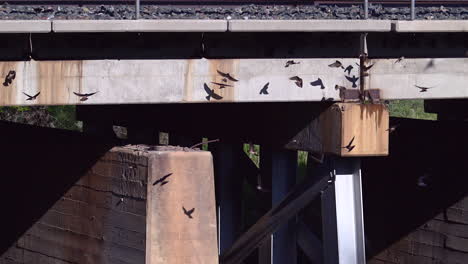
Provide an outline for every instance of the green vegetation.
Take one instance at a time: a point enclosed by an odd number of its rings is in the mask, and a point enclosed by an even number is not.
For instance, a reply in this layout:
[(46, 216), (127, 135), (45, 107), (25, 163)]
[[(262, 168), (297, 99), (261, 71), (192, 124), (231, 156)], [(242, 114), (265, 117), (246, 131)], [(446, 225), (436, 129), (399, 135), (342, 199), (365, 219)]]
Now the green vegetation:
[(390, 115), (393, 117), (400, 117), (418, 119), (432, 120), (436, 120), (437, 114), (428, 113), (424, 112), (424, 100), (398, 100), (390, 102), (389, 107)]

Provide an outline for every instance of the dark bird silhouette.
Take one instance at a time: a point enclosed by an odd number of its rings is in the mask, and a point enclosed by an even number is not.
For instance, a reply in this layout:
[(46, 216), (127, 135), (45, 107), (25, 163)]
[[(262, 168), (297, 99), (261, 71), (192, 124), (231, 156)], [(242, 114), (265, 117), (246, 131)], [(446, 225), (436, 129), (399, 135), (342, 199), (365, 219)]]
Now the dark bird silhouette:
[(168, 173), (170, 174), (165, 175), (154, 182), (153, 185), (154, 186), (158, 184), (160, 184), (160, 186), (162, 186), (168, 183), (169, 182), (165, 180), (170, 177), (173, 173)]
[(5, 86), (9, 86), (15, 78), (16, 76), (16, 72), (14, 70), (10, 70), (5, 78), (3, 85)]
[(209, 102), (211, 98), (213, 98), (217, 100), (221, 100), (223, 97), (219, 95), (214, 92), (214, 89), (210, 89), (207, 85), (205, 82), (204, 87), (204, 88), (207, 94), (209, 94), (205, 97)]
[(345, 68), (347, 69), (344, 69), (344, 72), (348, 72), (348, 75), (350, 75), (351, 71), (353, 68), (353, 67), (354, 66), (350, 65)]
[(319, 77), (317, 80), (310, 83), (312, 86), (320, 86), (321, 89), (325, 89), (325, 86), (324, 86), (322, 81)]
[(354, 136), (349, 143), (344, 147), (342, 147), (348, 150), (348, 152), (351, 152), (355, 147), (355, 145), (352, 145), (355, 138)]
[(265, 84), (262, 89), (261, 89), (259, 94), (263, 94), (267, 95), (269, 94), (268, 91), (269, 86), (269, 82)]
[(292, 65), (296, 64), (300, 64), (300, 62), (295, 62), (294, 60), (291, 60), (287, 61), (285, 66), (286, 68)]
[(335, 62), (327, 66), (334, 68), (340, 68), (340, 66), (343, 70), (345, 68), (343, 67), (341, 62), (337, 60)]
[(403, 59), (404, 61), (404, 56), (402, 56), (398, 58), (394, 63), (395, 64), (401, 62)]
[(428, 89), (431, 89), (435, 87), (427, 87), (415, 85), (415, 87), (419, 88), (420, 90), (420, 92), (427, 92)]
[(212, 84), (219, 85), (219, 88), (222, 89), (226, 87), (233, 87), (233, 85), (225, 84), (226, 83), (211, 82)]
[(340, 90), (341, 91), (346, 90), (346, 87), (337, 85), (335, 85), (335, 90)]
[[(364, 65), (362, 68), (363, 71), (367, 71), (373, 67), (374, 65), (375, 64), (370, 64), (372, 65), (366, 66)], [(360, 64), (356, 63), (357, 66), (360, 67)]]
[(194, 218), (192, 216), (193, 212), (194, 214), (195, 208), (193, 208), (187, 211), (185, 208), (186, 207), (182, 207), (184, 214), (187, 215), (190, 219)]
[(97, 93), (97, 92), (83, 94), (79, 93), (73, 92), (76, 96), (80, 97), (80, 101), (84, 101), (88, 100), (89, 97)]
[(425, 65), (424, 71), (429, 70), (427, 69), (431, 68), (435, 66), (434, 61), (434, 59), (431, 59), (426, 66)]
[(295, 83), (298, 87), (302, 88), (303, 86), (303, 82), (302, 78), (301, 78), (297, 76), (292, 76), (294, 77), (290, 77), (289, 79), (295, 81)]
[(360, 77), (355, 77), (355, 75), (352, 76), (354, 77), (345, 76), (347, 80), (353, 83), (352, 87), (355, 88), (357, 87), (356, 83), (359, 78)]
[(331, 98), (322, 97), (321, 101), (335, 101), (333, 100), (335, 99)]
[(28, 97), (29, 98), (25, 100), (35, 100), (40, 94), (40, 92), (39, 92), (33, 96), (29, 95), (24, 92), (22, 93)]
[(227, 79), (232, 81), (237, 82), (238, 80), (233, 77), (228, 73), (224, 73), (218, 70), (217, 69), (218, 74), (219, 74), (223, 77)]

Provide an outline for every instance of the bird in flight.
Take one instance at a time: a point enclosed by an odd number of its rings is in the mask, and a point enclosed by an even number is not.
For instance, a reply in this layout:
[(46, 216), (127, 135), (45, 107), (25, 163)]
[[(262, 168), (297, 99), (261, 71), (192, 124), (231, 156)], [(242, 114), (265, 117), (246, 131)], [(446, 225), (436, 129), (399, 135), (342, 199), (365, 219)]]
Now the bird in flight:
[(188, 210), (184, 208), (186, 207), (182, 207), (184, 214), (187, 215), (190, 219), (194, 218), (192, 216), (193, 212), (194, 214), (195, 208), (193, 208), (187, 211)]
[(174, 173), (170, 173), (166, 175), (165, 175), (154, 182), (153, 185), (154, 186), (158, 184), (160, 184), (160, 186), (162, 186), (166, 184), (167, 183), (169, 182), (165, 180), (173, 174)]
[(401, 124), (396, 124), (394, 125), (389, 127), (386, 131), (390, 131), (388, 132), (391, 133), (395, 131), (400, 125)]
[(14, 70), (10, 70), (5, 78), (3, 85), (5, 86), (9, 86), (15, 78), (16, 76), (16, 72)]
[(231, 87), (234, 85), (224, 84), (226, 83), (211, 82), (212, 84), (219, 85), (219, 88), (222, 89), (226, 87)]
[(227, 79), (232, 81), (237, 82), (238, 80), (233, 77), (228, 73), (224, 73), (218, 70), (217, 69), (218, 74), (219, 74), (223, 77)]
[(321, 78), (318, 78), (317, 80), (310, 83), (312, 86), (320, 86), (321, 89), (325, 89), (325, 86), (324, 86), (322, 81)]
[(352, 76), (354, 77), (345, 76), (347, 80), (353, 83), (352, 87), (355, 88), (357, 87), (356, 83), (359, 78), (360, 77), (355, 77), (355, 75)]
[(435, 87), (436, 86), (430, 87), (428, 87), (415, 85), (415, 87), (419, 88), (420, 90), (420, 92), (427, 92), (428, 89), (431, 89)]
[(213, 98), (217, 100), (221, 100), (223, 97), (219, 95), (214, 92), (214, 89), (210, 89), (205, 82), (204, 87), (204, 89), (208, 95), (205, 97), (209, 102), (211, 98)]
[(401, 62), (403, 59), (404, 61), (404, 56), (402, 56), (398, 58), (394, 63), (395, 64)]
[[(373, 67), (374, 65), (375, 64), (370, 64), (372, 65), (366, 66), (364, 65), (362, 68), (363, 71), (367, 71)], [(357, 66), (360, 67), (360, 64), (356, 63)]]
[(286, 68), (292, 65), (296, 64), (300, 64), (300, 62), (295, 62), (294, 60), (290, 60), (286, 62), (285, 68)]
[(303, 82), (302, 78), (301, 78), (297, 76), (293, 76), (293, 77), (288, 78), (293, 81), (295, 81), (295, 83), (298, 87), (302, 88), (303, 86)]
[(268, 93), (269, 83), (269, 82), (265, 84), (262, 89), (261, 89), (259, 94), (263, 94), (266, 95), (270, 94)]
[(28, 97), (29, 98), (25, 100), (31, 100), (31, 101), (36, 99), (40, 94), (40, 92), (39, 92), (33, 96), (30, 95), (24, 92), (22, 93)]
[(88, 93), (83, 94), (79, 93), (73, 92), (76, 96), (80, 97), (80, 101), (84, 101), (88, 100), (89, 97), (97, 93), (98, 92)]
[(346, 87), (337, 85), (335, 85), (335, 90), (341, 90), (339, 91), (346, 90)]
[(340, 66), (343, 70), (345, 68), (343, 67), (341, 62), (337, 60), (335, 62), (327, 66), (334, 68), (340, 68)]
[(355, 147), (355, 145), (352, 145), (355, 138), (354, 136), (349, 143), (344, 147), (342, 147), (348, 150), (348, 152), (351, 152)]
[(344, 72), (348, 72), (348, 75), (350, 75), (351, 71), (353, 68), (353, 67), (354, 66), (351, 65), (347, 66), (345, 70), (344, 71)]

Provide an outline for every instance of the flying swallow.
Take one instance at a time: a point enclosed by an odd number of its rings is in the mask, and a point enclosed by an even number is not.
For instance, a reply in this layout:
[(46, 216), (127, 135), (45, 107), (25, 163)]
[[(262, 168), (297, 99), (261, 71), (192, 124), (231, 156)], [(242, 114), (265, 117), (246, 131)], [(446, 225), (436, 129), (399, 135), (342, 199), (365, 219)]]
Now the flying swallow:
[(265, 84), (262, 89), (261, 89), (259, 94), (263, 94), (267, 95), (269, 94), (268, 91), (269, 86), (269, 82)]
[(434, 61), (434, 59), (431, 59), (425, 67), (424, 70), (425, 71), (430, 68), (434, 67), (435, 66)]
[(321, 101), (332, 101), (335, 99), (331, 98), (322, 97)]
[(357, 87), (356, 83), (359, 78), (360, 77), (355, 77), (355, 75), (352, 76), (354, 77), (351, 77), (345, 76), (347, 80), (353, 83), (352, 87), (355, 88)]
[(303, 82), (302, 78), (301, 78), (297, 76), (292, 76), (294, 77), (290, 77), (289, 80), (291, 80), (295, 81), (295, 83), (298, 87), (302, 88), (303, 86)]
[(233, 87), (233, 85), (225, 84), (226, 83), (211, 82), (212, 84), (219, 85), (219, 88), (222, 89), (226, 87)]
[[(366, 66), (364, 65), (362, 68), (363, 71), (367, 71), (373, 67), (374, 65), (375, 64), (370, 64), (372, 65)], [(357, 66), (360, 67), (360, 64), (356, 63)]]
[(29, 98), (25, 100), (35, 100), (40, 94), (40, 92), (39, 92), (33, 96), (29, 95), (24, 92), (22, 93), (28, 97)]
[(420, 92), (427, 92), (428, 89), (430, 89), (434, 88), (434, 86), (432, 87), (427, 87), (415, 85), (415, 87), (419, 88), (420, 90)]
[(337, 60), (335, 62), (327, 66), (334, 68), (340, 68), (340, 66), (343, 70), (345, 68), (343, 67), (341, 62)]
[(341, 91), (346, 90), (346, 87), (337, 85), (335, 85), (335, 90), (340, 90)]
[(395, 131), (400, 125), (401, 124), (396, 124), (394, 125), (389, 127), (386, 131), (390, 131), (388, 132), (391, 133)]
[(347, 146), (343, 147), (344, 148), (348, 150), (348, 152), (351, 152), (355, 147), (355, 145), (352, 145), (353, 141), (354, 141), (355, 137), (353, 137), (350, 142), (349, 142)]
[(228, 73), (224, 73), (218, 70), (217, 69), (218, 74), (219, 74), (223, 77), (228, 78), (226, 79), (236, 82), (239, 81), (233, 77)]
[(223, 97), (219, 95), (214, 92), (214, 89), (210, 89), (207, 85), (208, 84), (204, 83), (204, 89), (208, 95), (208, 96), (205, 97), (209, 102), (211, 98), (213, 98), (217, 100), (221, 100)]
[(92, 93), (88, 93), (84, 94), (73, 92), (76, 96), (80, 97), (80, 101), (84, 101), (88, 100), (89, 97), (97, 93), (97, 92)]
[(160, 186), (162, 186), (166, 184), (167, 183), (169, 182), (165, 180), (173, 174), (174, 173), (170, 173), (166, 175), (165, 175), (154, 182), (153, 185), (154, 186), (158, 184), (160, 184)]
[(290, 60), (286, 62), (285, 68), (289, 67), (290, 65), (299, 64), (301, 63), (299, 62), (295, 62), (294, 60)]
[(15, 78), (16, 76), (16, 72), (14, 70), (10, 70), (5, 78), (3, 85), (5, 86), (9, 86)]
[(186, 207), (182, 207), (184, 214), (186, 215), (191, 219), (193, 218), (192, 215), (195, 210), (195, 208), (193, 208), (187, 211), (185, 208)]
[(398, 58), (394, 63), (395, 64), (401, 62), (403, 59), (404, 61), (404, 56), (402, 56)]
[(325, 89), (325, 86), (324, 86), (322, 81), (319, 77), (317, 80), (310, 83), (312, 86), (320, 86), (321, 89)]
[(353, 67), (354, 66), (351, 65), (347, 66), (345, 70), (344, 71), (344, 72), (348, 72), (348, 75), (350, 75), (351, 71), (353, 68)]

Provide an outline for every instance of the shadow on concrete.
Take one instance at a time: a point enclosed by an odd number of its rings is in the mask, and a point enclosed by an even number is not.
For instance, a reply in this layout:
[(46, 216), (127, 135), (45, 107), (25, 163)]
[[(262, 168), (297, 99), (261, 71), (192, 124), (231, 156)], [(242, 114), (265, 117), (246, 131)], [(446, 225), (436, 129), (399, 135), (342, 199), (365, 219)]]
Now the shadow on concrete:
[(1, 133), (0, 142), (1, 149), (0, 154), (0, 198), (2, 211), (0, 223), (0, 256), (58, 200), (99, 158), (113, 146), (115, 142), (107, 141), (102, 138), (88, 136), (78, 132), (48, 128), (43, 128), (6, 122), (0, 122), (0, 129)]
[(368, 257), (372, 257), (399, 240), (449, 207), (466, 196), (468, 192), (468, 151), (467, 124), (460, 122), (434, 121), (403, 119), (392, 119), (390, 123), (399, 125), (394, 132), (390, 134), (390, 155), (386, 157), (366, 158), (362, 159), (362, 173), (365, 225), (367, 241), (367, 251)]

